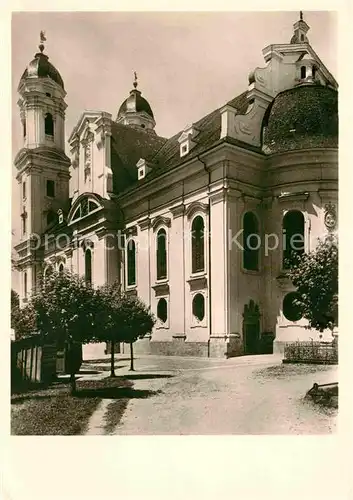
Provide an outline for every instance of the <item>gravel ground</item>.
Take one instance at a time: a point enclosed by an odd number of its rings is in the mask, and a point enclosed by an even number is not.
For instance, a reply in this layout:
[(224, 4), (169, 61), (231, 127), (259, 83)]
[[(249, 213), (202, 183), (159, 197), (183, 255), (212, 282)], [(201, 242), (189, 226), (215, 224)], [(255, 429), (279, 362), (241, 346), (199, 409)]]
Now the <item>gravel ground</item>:
[(314, 383), (337, 382), (337, 366), (303, 365), (283, 365), (278, 357), (267, 355), (220, 360), (196, 358), (156, 357), (139, 357), (136, 362), (137, 373), (128, 373), (128, 361), (117, 362), (121, 367), (119, 375), (126, 373), (126, 377), (134, 383), (134, 390), (152, 391), (149, 398), (131, 398), (122, 419), (115, 430), (116, 434), (272, 434), (327, 434), (335, 431), (337, 410), (323, 408), (303, 398)]

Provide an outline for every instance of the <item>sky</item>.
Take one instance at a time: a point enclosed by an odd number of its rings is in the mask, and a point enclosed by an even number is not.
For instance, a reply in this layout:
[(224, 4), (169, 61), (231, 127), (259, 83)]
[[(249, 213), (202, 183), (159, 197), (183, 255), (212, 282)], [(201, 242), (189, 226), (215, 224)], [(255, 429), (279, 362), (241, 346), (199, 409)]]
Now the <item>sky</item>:
[[(299, 17), (299, 12), (235, 12), (117, 13), (81, 12), (59, 13), (13, 13), (12, 22), (13, 156), (21, 146), (22, 137), (17, 102), (17, 86), (24, 70), (37, 51), (40, 29), (46, 32), (45, 52), (62, 76), (67, 93), (66, 134), (68, 138), (83, 111), (87, 109), (103, 110), (111, 113), (115, 117), (120, 105), (129, 94), (133, 80), (133, 70), (138, 74), (139, 88), (150, 103), (157, 123), (156, 130), (158, 134), (169, 137), (245, 90), (248, 84), (248, 73), (257, 66), (265, 66), (261, 50), (270, 43), (288, 43), (292, 35), (292, 25)], [(332, 73), (336, 76), (337, 67), (336, 14), (328, 12), (304, 12), (304, 18), (311, 28), (308, 34), (312, 46)]]
[[(86, 109), (111, 112), (114, 120), (121, 104), (129, 94), (133, 81), (133, 71), (137, 72), (140, 89), (151, 105), (156, 121), (156, 133), (168, 138), (247, 89), (249, 72), (258, 66), (265, 66), (261, 50), (269, 44), (289, 42), (293, 32), (293, 23), (299, 19), (299, 12), (283, 11), (266, 12), (23, 12), (12, 13), (12, 152), (13, 158), (22, 146), (22, 130), (19, 116), (17, 87), (23, 72), (38, 50), (40, 30), (44, 30), (46, 35), (45, 52), (63, 78), (67, 94), (66, 127), (67, 139), (82, 113)], [(336, 12), (304, 11), (304, 18), (311, 28), (308, 34), (311, 45), (337, 80), (337, 16)], [(19, 208), (13, 195), (12, 210), (12, 224), (17, 238), (19, 225)], [(17, 189), (17, 182), (13, 181), (13, 190)]]

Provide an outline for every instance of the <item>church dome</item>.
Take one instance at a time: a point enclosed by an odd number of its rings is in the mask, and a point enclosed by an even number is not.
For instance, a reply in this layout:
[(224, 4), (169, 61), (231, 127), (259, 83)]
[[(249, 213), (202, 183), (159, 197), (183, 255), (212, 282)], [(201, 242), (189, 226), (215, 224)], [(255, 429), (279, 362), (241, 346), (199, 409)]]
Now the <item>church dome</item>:
[(337, 91), (331, 88), (316, 84), (303, 84), (279, 93), (268, 108), (263, 121), (263, 148), (266, 153), (275, 153), (284, 151), (326, 147), (338, 147), (338, 98)]
[(34, 59), (29, 63), (22, 76), (20, 80), (20, 83), (27, 78), (49, 78), (55, 82), (59, 85), (64, 89), (64, 83), (58, 71), (49, 61), (49, 57), (41, 52), (35, 54)]
[(136, 88), (130, 91), (130, 95), (122, 104), (119, 109), (117, 118), (119, 119), (122, 116), (127, 112), (132, 112), (136, 113), (141, 112), (146, 112), (152, 119), (154, 118), (152, 110), (147, 100), (143, 98), (140, 91), (139, 92)]

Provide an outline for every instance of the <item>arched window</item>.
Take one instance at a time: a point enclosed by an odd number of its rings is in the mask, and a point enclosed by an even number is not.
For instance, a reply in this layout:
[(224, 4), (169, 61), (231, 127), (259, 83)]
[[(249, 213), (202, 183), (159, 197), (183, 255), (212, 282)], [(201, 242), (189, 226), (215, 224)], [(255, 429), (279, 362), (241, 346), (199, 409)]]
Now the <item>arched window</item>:
[(247, 270), (259, 270), (259, 256), (261, 241), (260, 243), (259, 227), (258, 220), (256, 216), (253, 212), (246, 212), (243, 217), (243, 268)]
[(157, 234), (157, 256), (156, 254), (157, 260), (157, 279), (163, 279), (167, 278), (167, 237), (165, 229), (161, 228)]
[(49, 113), (48, 112), (45, 116), (45, 135), (54, 136), (54, 123), (52, 115)]
[(283, 268), (286, 269), (290, 268), (296, 256), (303, 254), (305, 249), (304, 244), (304, 216), (302, 212), (297, 210), (293, 210), (286, 213), (283, 219)]
[(26, 121), (25, 119), (22, 123), (23, 127), (23, 136), (25, 139), (26, 135)]
[(200, 321), (204, 320), (205, 312), (205, 301), (204, 296), (200, 293), (199, 293), (194, 296), (192, 303), (192, 311), (194, 316)]
[(24, 272), (24, 297), (27, 298), (28, 291), (27, 278), (27, 272)]
[(304, 66), (302, 66), (300, 70), (301, 72), (301, 79), (305, 79), (306, 77), (306, 67)]
[(192, 259), (192, 273), (200, 272), (204, 271), (204, 265), (205, 267), (204, 258), (204, 252), (205, 254), (204, 245), (204, 221), (202, 216), (196, 216), (192, 223)]
[(86, 283), (91, 284), (92, 282), (92, 255), (91, 248), (90, 250), (89, 248), (85, 250), (85, 279)]
[(60, 274), (63, 274), (64, 270), (64, 265), (62, 262), (59, 266), (58, 270)]
[(298, 300), (299, 294), (296, 292), (291, 292), (286, 295), (285, 296), (283, 300), (283, 313), (286, 318), (290, 321), (299, 321), (302, 317), (302, 313), (300, 308), (295, 302), (297, 298)]
[(168, 315), (167, 306), (167, 302), (165, 298), (160, 298), (157, 305), (157, 317), (164, 323), (166, 322)]
[(132, 239), (128, 241), (127, 248), (127, 286), (131, 286), (136, 284), (136, 248), (135, 241)]

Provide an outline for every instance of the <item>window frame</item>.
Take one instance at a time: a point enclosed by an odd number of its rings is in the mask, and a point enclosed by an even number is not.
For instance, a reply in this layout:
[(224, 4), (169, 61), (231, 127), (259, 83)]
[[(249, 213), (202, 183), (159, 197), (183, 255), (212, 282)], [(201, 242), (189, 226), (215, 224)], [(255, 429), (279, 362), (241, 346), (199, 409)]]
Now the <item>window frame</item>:
[[(49, 112), (45, 114), (44, 119), (44, 127), (45, 137), (48, 138), (52, 139), (54, 138), (55, 128), (54, 118), (52, 114), (52, 113)], [(49, 119), (50, 117), (50, 121)]]
[[(303, 210), (302, 210), (297, 207), (293, 207), (286, 210), (282, 215), (282, 222), (281, 226), (282, 232), (282, 236), (284, 233), (285, 227), (284, 223), (287, 216), (291, 213), (300, 213), (302, 217), (303, 225), (303, 249), (301, 252), (302, 255), (308, 251), (308, 242), (309, 238), (308, 237), (306, 228), (307, 224), (306, 216)], [(286, 236), (282, 237), (281, 253), (281, 268), (283, 272), (287, 272), (290, 268), (285, 263), (285, 256), (285, 252), (287, 252), (287, 231), (285, 235)], [(283, 246), (283, 243), (285, 243), (286, 251)], [(294, 236), (292, 233), (290, 237)], [(298, 253), (300, 252), (297, 249)]]
[[(168, 241), (169, 241), (167, 228), (162, 224), (156, 231), (155, 241), (155, 245), (156, 273), (156, 282), (163, 282), (168, 281), (168, 277), (169, 267), (168, 263), (169, 249)], [(164, 261), (165, 269), (165, 275), (163, 276), (159, 274), (159, 235), (163, 230), (164, 236), (165, 246), (164, 250), (165, 254), (165, 263)]]
[[(206, 246), (207, 236), (205, 239), (206, 233), (206, 223), (205, 219), (204, 214), (199, 213), (195, 213), (190, 221), (190, 234), (191, 238), (190, 247), (190, 275), (193, 276), (203, 275), (206, 274), (207, 263), (206, 260)], [(194, 223), (197, 218), (201, 219), (203, 223), (203, 235), (202, 239), (203, 241), (203, 245), (200, 244), (200, 250), (202, 247), (203, 256), (202, 254), (203, 264), (202, 269), (194, 268), (194, 260), (198, 260), (194, 256), (194, 244), (195, 240), (193, 236), (193, 229)]]
[[(137, 287), (137, 243), (134, 237), (131, 237), (126, 240), (125, 250), (126, 254), (125, 265), (125, 275), (126, 289), (133, 289)], [(134, 245), (134, 282), (129, 284), (129, 245), (132, 241)]]
[[(56, 185), (55, 180), (51, 179), (46, 179), (46, 196), (49, 198), (55, 198), (56, 189)], [(50, 185), (51, 187), (52, 185), (53, 192), (52, 190), (53, 194), (51, 194), (53, 195), (49, 194), (50, 189), (48, 189)]]
[[(92, 277), (93, 275), (93, 252), (92, 248), (88, 247), (90, 248), (85, 248), (84, 252), (85, 264), (85, 280), (86, 284), (88, 284), (92, 285), (93, 281)], [(87, 256), (89, 252), (90, 258), (90, 263), (89, 267), (90, 275), (88, 279), (87, 272)]]

